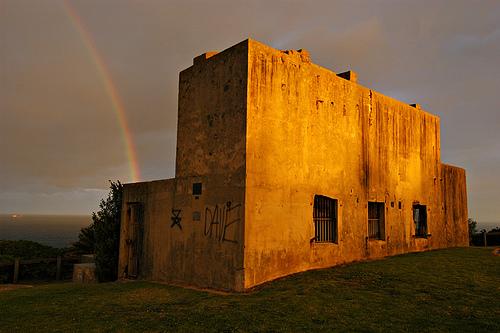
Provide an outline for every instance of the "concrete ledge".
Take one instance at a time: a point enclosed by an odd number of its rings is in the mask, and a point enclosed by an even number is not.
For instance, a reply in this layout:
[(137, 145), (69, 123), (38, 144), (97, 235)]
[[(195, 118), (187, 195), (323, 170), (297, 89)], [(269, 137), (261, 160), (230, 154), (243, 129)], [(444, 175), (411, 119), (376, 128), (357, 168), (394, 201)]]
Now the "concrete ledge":
[(81, 255), (81, 263), (93, 263), (95, 262), (95, 258), (93, 254), (84, 254), (86, 255)]

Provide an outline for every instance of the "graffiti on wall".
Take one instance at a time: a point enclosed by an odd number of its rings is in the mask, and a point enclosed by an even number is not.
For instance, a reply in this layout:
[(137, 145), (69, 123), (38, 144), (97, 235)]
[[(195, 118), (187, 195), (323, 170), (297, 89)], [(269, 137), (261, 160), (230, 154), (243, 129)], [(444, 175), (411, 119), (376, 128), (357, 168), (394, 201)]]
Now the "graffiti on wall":
[(172, 222), (170, 227), (172, 228), (176, 226), (178, 226), (180, 230), (182, 230), (182, 226), (181, 223), (182, 217), (180, 216), (181, 212), (181, 210), (179, 209), (172, 209), (172, 214), (171, 218)]
[(227, 242), (238, 243), (238, 241), (230, 236), (234, 232), (237, 225), (241, 220), (241, 204), (234, 204), (230, 201), (228, 201), (224, 204), (213, 207), (206, 207), (205, 211), (204, 230), (204, 235), (221, 242)]

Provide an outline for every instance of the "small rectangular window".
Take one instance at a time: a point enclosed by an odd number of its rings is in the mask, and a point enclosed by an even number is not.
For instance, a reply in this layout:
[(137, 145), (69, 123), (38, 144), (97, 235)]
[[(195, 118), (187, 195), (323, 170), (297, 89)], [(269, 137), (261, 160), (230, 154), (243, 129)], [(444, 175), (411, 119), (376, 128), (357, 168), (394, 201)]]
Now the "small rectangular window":
[(193, 183), (192, 192), (193, 195), (201, 195), (202, 193), (202, 183)]
[(314, 242), (326, 242), (337, 243), (337, 200), (324, 196), (318, 195), (314, 195), (313, 219), (315, 230), (315, 235)]
[(427, 237), (427, 210), (425, 205), (424, 205), (417, 204), (413, 205), (413, 217), (415, 228), (415, 237)]
[(368, 202), (368, 235), (369, 239), (376, 239), (381, 240), (385, 239), (385, 204), (378, 202)]

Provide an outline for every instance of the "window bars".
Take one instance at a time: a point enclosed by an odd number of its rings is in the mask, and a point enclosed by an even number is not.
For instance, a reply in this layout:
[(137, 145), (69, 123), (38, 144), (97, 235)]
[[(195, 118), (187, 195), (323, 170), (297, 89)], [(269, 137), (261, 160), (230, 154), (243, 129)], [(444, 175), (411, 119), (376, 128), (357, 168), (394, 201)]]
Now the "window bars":
[(315, 195), (314, 200), (313, 215), (313, 219), (315, 230), (315, 235), (314, 242), (337, 243), (337, 200), (324, 196), (319, 195)]
[(374, 202), (368, 202), (368, 235), (369, 239), (377, 239), (381, 240), (385, 238), (384, 231), (384, 203)]

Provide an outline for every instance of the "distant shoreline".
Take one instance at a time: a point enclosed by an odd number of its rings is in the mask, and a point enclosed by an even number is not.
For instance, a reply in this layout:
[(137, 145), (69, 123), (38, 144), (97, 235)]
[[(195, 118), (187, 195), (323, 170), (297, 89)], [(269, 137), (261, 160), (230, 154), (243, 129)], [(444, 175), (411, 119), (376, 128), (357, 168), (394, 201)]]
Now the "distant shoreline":
[(58, 214), (54, 215), (28, 214), (16, 214), (0, 214), (0, 239), (7, 240), (28, 240), (59, 248), (68, 247), (74, 242), (78, 240), (78, 235), (81, 228), (89, 226), (92, 222), (91, 215), (66, 215)]

